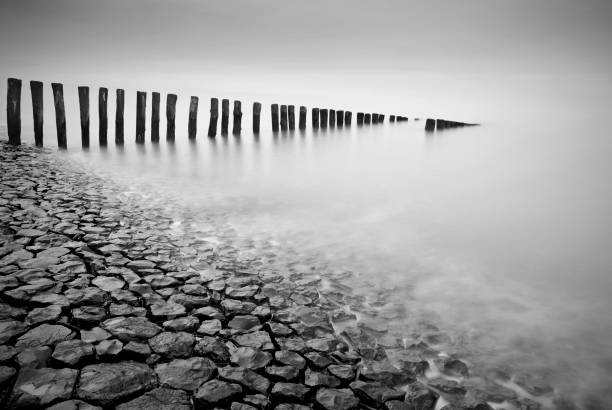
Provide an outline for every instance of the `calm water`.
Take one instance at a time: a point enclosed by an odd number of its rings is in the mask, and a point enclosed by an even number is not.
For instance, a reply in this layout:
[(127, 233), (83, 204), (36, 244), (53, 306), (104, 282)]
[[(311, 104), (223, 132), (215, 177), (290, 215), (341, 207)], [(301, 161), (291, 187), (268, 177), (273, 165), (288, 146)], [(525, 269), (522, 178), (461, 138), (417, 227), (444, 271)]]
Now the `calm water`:
[[(61, 154), (98, 173), (180, 207), (197, 222), (198, 215), (219, 217), (241, 237), (265, 243), (264, 248), (279, 253), (288, 252), (297, 260), (324, 262), (327, 269), (351, 270), (356, 275), (347, 283), (366, 295), (384, 294), (387, 301), (406, 307), (406, 316), (394, 324), (400, 334), (426, 318), (450, 333), (449, 351), (458, 351), (474, 365), (495, 364), (542, 374), (560, 388), (581, 395), (603, 397), (612, 383), (612, 248), (612, 202), (610, 134), (598, 123), (587, 132), (583, 121), (562, 120), (541, 124), (534, 121), (493, 121), (482, 126), (425, 134), (423, 121), (356, 128), (272, 134), (269, 130), (269, 105), (265, 103), (262, 118), (264, 129), (257, 140), (250, 134), (250, 102), (245, 102), (242, 137), (206, 139), (208, 100), (201, 101), (199, 132), (196, 142), (186, 140), (186, 115), (177, 115), (177, 140), (173, 146), (165, 142), (165, 121), (161, 125), (161, 143), (136, 146), (133, 142), (133, 122), (126, 121), (126, 147), (101, 149), (97, 145), (97, 123), (92, 117), (92, 148), (81, 151), (77, 116), (69, 124), (69, 151)], [(46, 140), (55, 146), (52, 117), (46, 122)], [(109, 142), (114, 139), (111, 120)]]

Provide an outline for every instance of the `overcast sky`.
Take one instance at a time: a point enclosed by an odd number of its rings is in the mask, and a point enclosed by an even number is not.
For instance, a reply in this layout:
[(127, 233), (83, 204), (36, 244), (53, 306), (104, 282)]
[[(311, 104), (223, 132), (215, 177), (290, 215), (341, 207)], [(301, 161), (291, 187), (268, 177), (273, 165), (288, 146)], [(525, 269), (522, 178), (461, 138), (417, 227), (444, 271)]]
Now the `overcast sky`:
[[(474, 117), (485, 105), (488, 91), (502, 99), (506, 89), (537, 94), (541, 85), (549, 100), (562, 99), (565, 91), (590, 99), (604, 98), (610, 90), (612, 59), (612, 0), (479, 0), (445, 1), (270, 0), (214, 1), (190, 0), (0, 0), (0, 73), (2, 77), (17, 76), (25, 80), (62, 81), (67, 85), (84, 84), (142, 88), (183, 89), (264, 99), (281, 98), (324, 104), (368, 103), (385, 109), (392, 106), (407, 110), (441, 108)], [(0, 96), (5, 99), (4, 85)]]

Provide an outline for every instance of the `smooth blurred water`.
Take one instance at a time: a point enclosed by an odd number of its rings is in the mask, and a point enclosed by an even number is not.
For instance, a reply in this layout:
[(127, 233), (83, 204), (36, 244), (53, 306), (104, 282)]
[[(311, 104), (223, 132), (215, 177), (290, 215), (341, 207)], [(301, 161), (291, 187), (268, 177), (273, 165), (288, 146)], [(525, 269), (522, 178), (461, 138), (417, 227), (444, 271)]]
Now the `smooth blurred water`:
[[(390, 124), (387, 116), (384, 124), (356, 128), (354, 112), (352, 127), (310, 131), (310, 109), (307, 132), (270, 133), (269, 106), (264, 104), (261, 135), (257, 138), (251, 134), (250, 103), (245, 101), (242, 136), (206, 138), (208, 101), (201, 99), (198, 139), (190, 142), (186, 136), (186, 115), (178, 114), (176, 143), (165, 142), (165, 122), (160, 123), (161, 142), (153, 145), (148, 141), (143, 147), (134, 144), (133, 121), (126, 120), (125, 147), (115, 147), (111, 115), (108, 149), (97, 145), (97, 124), (92, 114), (92, 147), (82, 151), (77, 121), (69, 123), (69, 150), (61, 155), (107, 177), (184, 208), (197, 221), (198, 215), (220, 217), (243, 237), (273, 244), (277, 253), (290, 250), (297, 259), (326, 261), (327, 266), (354, 271), (357, 278), (347, 284), (368, 293), (372, 289), (383, 290), (389, 299), (408, 308), (402, 324), (406, 331), (424, 317), (432, 318), (458, 342), (452, 347), (476, 364), (508, 366), (545, 374), (553, 383), (571, 393), (604, 396), (612, 382), (612, 258), (610, 250), (612, 226), (611, 143), (608, 132), (599, 126), (585, 132), (583, 121), (509, 121), (425, 134), (424, 120)], [(54, 147), (55, 135), (47, 120), (46, 139)]]

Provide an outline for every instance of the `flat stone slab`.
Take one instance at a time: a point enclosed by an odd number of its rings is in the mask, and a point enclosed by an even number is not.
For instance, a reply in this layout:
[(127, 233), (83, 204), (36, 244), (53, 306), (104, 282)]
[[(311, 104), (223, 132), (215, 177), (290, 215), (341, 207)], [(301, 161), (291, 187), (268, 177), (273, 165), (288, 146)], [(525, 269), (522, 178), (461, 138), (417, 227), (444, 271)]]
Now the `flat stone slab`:
[(20, 371), (11, 396), (9, 400), (11, 408), (21, 408), (26, 409), (44, 407), (49, 405), (56, 401), (62, 401), (70, 398), (77, 379), (78, 371), (73, 369), (57, 369), (45, 368), (37, 369), (25, 368)]
[(126, 403), (117, 406), (115, 410), (191, 410), (192, 408), (188, 394), (184, 391), (161, 387), (152, 390), (137, 398)]
[(193, 357), (188, 359), (176, 359), (168, 363), (159, 364), (155, 369), (161, 385), (189, 391), (194, 391), (204, 383), (208, 381), (216, 372), (216, 365), (209, 359), (197, 357)]
[(196, 407), (206, 409), (213, 405), (218, 405), (230, 402), (234, 398), (242, 393), (242, 389), (240, 385), (226, 382), (215, 379), (204, 384), (198, 389), (193, 397)]
[(101, 324), (103, 328), (124, 342), (144, 340), (150, 339), (162, 331), (160, 327), (143, 317), (116, 317), (105, 321)]
[(350, 389), (320, 388), (316, 394), (316, 402), (327, 410), (348, 410), (356, 408), (359, 404), (359, 400)]
[(36, 327), (19, 337), (15, 345), (18, 350), (25, 350), (23, 349), (48, 345), (52, 346), (62, 341), (73, 339), (77, 335), (72, 330), (65, 326), (59, 325), (53, 325), (44, 323)]

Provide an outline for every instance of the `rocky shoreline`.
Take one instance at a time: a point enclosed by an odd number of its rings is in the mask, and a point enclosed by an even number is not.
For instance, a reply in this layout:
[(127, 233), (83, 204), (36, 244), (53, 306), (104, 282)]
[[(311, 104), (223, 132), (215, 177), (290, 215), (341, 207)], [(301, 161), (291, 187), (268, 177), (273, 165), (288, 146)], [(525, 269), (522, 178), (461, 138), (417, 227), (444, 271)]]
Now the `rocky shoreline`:
[[(119, 200), (115, 191), (98, 178), (66, 166), (49, 153), (29, 146), (13, 147), (1, 141), (0, 145), (0, 408), (94, 409), (99, 408), (138, 409), (329, 409), (379, 408), (390, 409), (490, 409), (501, 402), (520, 409), (540, 409), (540, 403), (518, 395), (514, 390), (492, 382), (468, 383), (469, 366), (459, 358), (443, 356), (425, 342), (404, 346), (400, 361), (390, 362), (384, 345), (377, 341), (376, 330), (352, 325), (339, 330), (333, 325), (346, 319), (319, 289), (317, 279), (268, 270), (265, 266), (218, 253), (196, 238), (176, 238), (169, 234), (172, 219), (160, 212), (154, 213)], [(524, 380), (521, 387), (534, 397), (552, 393), (551, 387), (533, 380)], [(495, 378), (510, 381), (510, 376), (499, 372)], [(434, 365), (439, 374), (429, 372)]]

